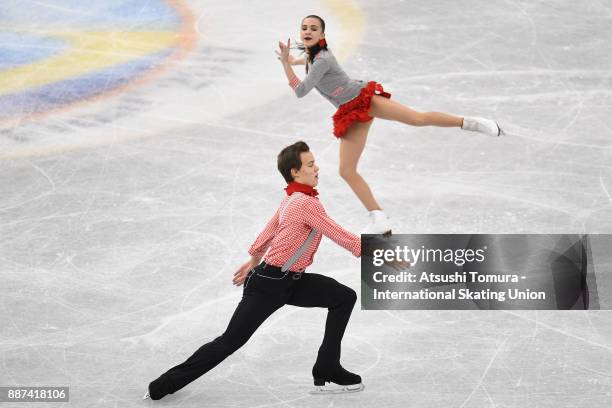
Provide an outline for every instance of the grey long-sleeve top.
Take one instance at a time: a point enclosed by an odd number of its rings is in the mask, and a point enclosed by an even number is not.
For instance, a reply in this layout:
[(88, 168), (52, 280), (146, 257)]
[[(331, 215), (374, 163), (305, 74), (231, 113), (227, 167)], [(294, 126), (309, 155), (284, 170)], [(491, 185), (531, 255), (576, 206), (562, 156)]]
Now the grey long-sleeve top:
[(350, 79), (346, 73), (342, 70), (332, 53), (328, 50), (321, 50), (315, 57), (313, 63), (308, 63), (308, 73), (302, 82), (295, 76), (289, 83), (298, 98), (303, 97), (314, 88), (337, 108), (341, 105), (348, 102), (358, 96), (360, 92), (367, 84), (365, 81)]

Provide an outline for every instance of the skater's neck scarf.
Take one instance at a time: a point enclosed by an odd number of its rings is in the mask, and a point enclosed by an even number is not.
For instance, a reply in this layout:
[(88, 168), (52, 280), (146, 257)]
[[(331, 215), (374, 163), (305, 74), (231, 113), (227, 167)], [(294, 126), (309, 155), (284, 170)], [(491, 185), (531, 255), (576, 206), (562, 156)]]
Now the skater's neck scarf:
[(311, 186), (294, 181), (293, 181), (289, 183), (285, 189), (286, 192), (289, 196), (296, 192), (300, 192), (310, 196), (314, 197), (318, 195), (318, 191), (312, 187)]

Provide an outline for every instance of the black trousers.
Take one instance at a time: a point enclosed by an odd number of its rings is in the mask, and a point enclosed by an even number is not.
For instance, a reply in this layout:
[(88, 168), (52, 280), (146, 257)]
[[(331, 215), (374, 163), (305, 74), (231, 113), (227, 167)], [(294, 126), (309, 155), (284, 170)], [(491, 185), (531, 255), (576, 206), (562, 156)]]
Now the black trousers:
[(174, 393), (213, 368), (246, 343), (259, 326), (274, 312), (285, 304), (303, 307), (328, 307), (328, 312), (323, 340), (318, 352), (316, 366), (321, 367), (334, 368), (340, 365), (341, 342), (354, 305), (357, 297), (354, 290), (329, 277), (312, 273), (297, 274), (289, 271), (283, 272), (277, 267), (262, 263), (249, 273), (243, 287), (243, 296), (234, 313), (224, 333), (212, 341), (202, 346), (184, 362), (172, 368), (149, 384), (149, 391), (152, 399), (158, 399), (168, 394)]

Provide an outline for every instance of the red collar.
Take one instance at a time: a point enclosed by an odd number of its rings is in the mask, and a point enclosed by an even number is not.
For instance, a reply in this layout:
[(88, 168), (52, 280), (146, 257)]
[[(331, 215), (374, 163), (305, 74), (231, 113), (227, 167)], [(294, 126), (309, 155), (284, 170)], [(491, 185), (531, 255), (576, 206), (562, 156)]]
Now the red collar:
[(295, 192), (300, 192), (310, 196), (314, 197), (318, 195), (318, 191), (312, 187), (298, 182), (293, 181), (289, 183), (285, 189), (287, 195), (291, 195)]

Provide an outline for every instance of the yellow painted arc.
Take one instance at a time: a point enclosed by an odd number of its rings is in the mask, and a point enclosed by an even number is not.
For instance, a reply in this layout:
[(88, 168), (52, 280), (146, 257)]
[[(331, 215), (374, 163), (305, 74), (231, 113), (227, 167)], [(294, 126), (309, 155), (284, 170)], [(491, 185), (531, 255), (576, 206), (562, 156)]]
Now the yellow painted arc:
[(327, 0), (324, 3), (330, 10), (333, 15), (338, 19), (342, 27), (342, 32), (344, 32), (346, 37), (338, 50), (334, 50), (334, 54), (342, 61), (352, 54), (357, 46), (361, 41), (364, 33), (365, 19), (363, 11), (351, 0)]
[[(365, 22), (365, 18), (363, 12), (355, 3), (350, 0), (326, 0), (322, 1), (339, 20), (343, 31), (348, 34), (346, 41), (342, 42), (338, 52), (335, 53), (338, 58), (342, 60), (350, 56), (363, 37)], [(54, 154), (61, 154), (77, 150), (96, 147), (106, 145), (110, 143), (118, 143), (152, 136), (146, 132), (138, 132), (130, 131), (121, 135), (117, 135), (110, 140), (93, 140), (77, 143), (70, 145), (34, 148), (29, 150), (11, 153), (0, 153), (0, 160), (22, 159), (34, 156), (46, 156)], [(180, 41), (180, 34), (173, 34), (177, 37), (177, 41)], [(0, 71), (0, 81), (3, 81), (2, 71)], [(158, 134), (163, 133), (160, 128)], [(0, 85), (0, 94), (2, 93)]]
[(72, 79), (114, 65), (130, 61), (136, 58), (159, 52), (174, 45), (180, 40), (181, 35), (173, 31), (148, 31), (136, 32), (114, 31), (103, 31), (99, 32), (64, 32), (48, 33), (50, 37), (61, 39), (68, 44), (68, 49), (64, 52), (39, 61), (34, 63), (0, 71), (0, 95), (22, 91), (68, 79)]

